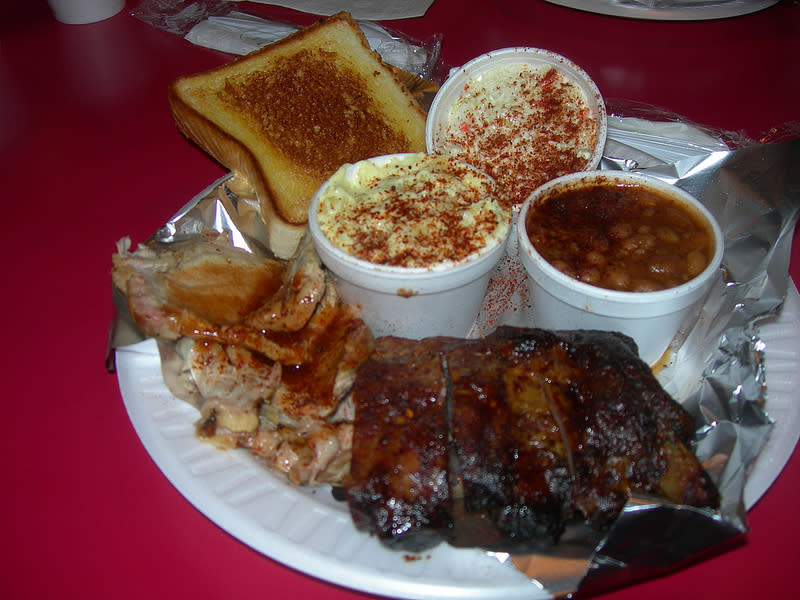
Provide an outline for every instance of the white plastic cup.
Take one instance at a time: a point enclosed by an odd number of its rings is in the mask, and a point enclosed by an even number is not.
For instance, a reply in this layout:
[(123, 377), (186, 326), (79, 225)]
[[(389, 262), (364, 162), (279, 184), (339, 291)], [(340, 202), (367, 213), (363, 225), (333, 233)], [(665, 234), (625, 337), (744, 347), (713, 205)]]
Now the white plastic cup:
[(467, 82), (496, 67), (507, 65), (526, 64), (532, 67), (550, 66), (555, 68), (564, 78), (580, 89), (586, 100), (589, 111), (596, 124), (596, 140), (592, 153), (581, 170), (589, 170), (596, 169), (601, 161), (607, 135), (607, 115), (604, 101), (595, 83), (583, 69), (562, 55), (543, 49), (528, 47), (509, 47), (488, 52), (473, 59), (462, 66), (453, 70), (437, 92), (431, 105), (426, 123), (426, 145), (428, 152), (437, 152), (441, 150), (441, 138), (448, 121), (451, 109), (463, 93), (464, 87)]
[[(469, 333), (481, 307), (492, 271), (504, 253), (508, 235), (493, 238), (487, 246), (464, 262), (453, 264), (441, 264), (430, 267), (405, 267), (376, 264), (355, 257), (338, 248), (323, 234), (316, 218), (320, 197), (326, 191), (324, 183), (313, 197), (309, 212), (309, 231), (320, 258), (332, 275), (336, 287), (343, 300), (360, 308), (364, 320), (375, 336), (391, 335), (413, 339), (437, 336), (464, 337)], [(371, 162), (391, 160), (394, 155), (366, 159)]]
[(122, 10), (125, 4), (125, 0), (47, 0), (56, 20), (66, 24), (86, 24), (101, 21), (114, 16)]
[[(531, 325), (559, 330), (592, 329), (621, 332), (633, 338), (637, 344), (641, 358), (650, 365), (656, 364), (664, 355), (682, 324), (694, 312), (698, 312), (720, 269), (724, 248), (723, 235), (715, 219), (703, 205), (687, 192), (655, 178), (635, 173), (608, 171), (592, 171), (571, 174), (557, 178), (540, 187), (526, 200), (520, 211), (517, 232), (520, 259), (527, 272), (532, 294)], [(667, 196), (692, 209), (707, 221), (714, 238), (714, 254), (708, 265), (699, 275), (679, 286), (652, 292), (629, 292), (606, 289), (582, 282), (556, 269), (538, 253), (528, 237), (526, 229), (527, 216), (531, 205), (554, 191), (590, 182), (628, 183), (641, 185)]]

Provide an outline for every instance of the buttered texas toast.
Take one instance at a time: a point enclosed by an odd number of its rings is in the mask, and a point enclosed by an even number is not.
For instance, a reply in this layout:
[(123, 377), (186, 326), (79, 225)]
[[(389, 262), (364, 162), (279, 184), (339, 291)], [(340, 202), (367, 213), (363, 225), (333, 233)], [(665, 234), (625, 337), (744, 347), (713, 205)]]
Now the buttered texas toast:
[(248, 180), (256, 192), (274, 253), (284, 258), (292, 254), (305, 229), (310, 201), (320, 184), (342, 164), (388, 153), (425, 151), (425, 114), (408, 90), (370, 47), (357, 23), (347, 13), (340, 13), (309, 26), (284, 39), (220, 67), (174, 80), (169, 90), (169, 101), (178, 128), (220, 163)]

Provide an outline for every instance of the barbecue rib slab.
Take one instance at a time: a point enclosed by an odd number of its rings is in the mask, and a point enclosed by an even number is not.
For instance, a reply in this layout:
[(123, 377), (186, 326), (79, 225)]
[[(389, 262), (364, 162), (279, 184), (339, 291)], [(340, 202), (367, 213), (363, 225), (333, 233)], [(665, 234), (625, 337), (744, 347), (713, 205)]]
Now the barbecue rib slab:
[(358, 369), (353, 391), (356, 414), (350, 477), (346, 494), (356, 527), (374, 533), (388, 546), (417, 552), (444, 540), (452, 545), (518, 552), (531, 551), (557, 542), (568, 520), (580, 516), (599, 530), (609, 527), (632, 494), (658, 497), (674, 503), (713, 508), (719, 503), (716, 489), (689, 447), (694, 427), (690, 415), (662, 389), (647, 365), (639, 359), (634, 341), (620, 334), (594, 331), (553, 332), (537, 329), (502, 328), (481, 341), (434, 337), (420, 342), (390, 337), (377, 339), (375, 354)]
[(438, 340), (414, 342), (392, 338), (393, 343), (385, 344), (374, 351), (369, 362), (376, 368), (358, 370), (355, 385), (370, 396), (356, 406), (359, 436), (355, 438), (349, 476), (361, 484), (349, 488), (351, 515), (358, 529), (380, 530), (382, 539), (392, 546), (397, 541), (401, 548), (414, 551), (423, 549), (438, 542), (439, 532), (448, 526), (450, 497), (447, 476), (449, 470), (447, 392), (443, 366), (438, 357)]

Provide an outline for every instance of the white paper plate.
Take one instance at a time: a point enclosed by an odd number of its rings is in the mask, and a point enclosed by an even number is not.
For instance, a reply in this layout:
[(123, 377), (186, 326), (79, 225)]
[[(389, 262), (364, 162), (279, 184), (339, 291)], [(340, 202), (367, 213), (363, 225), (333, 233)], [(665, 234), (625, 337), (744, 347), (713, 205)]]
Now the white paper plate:
[(566, 7), (599, 14), (649, 20), (665, 20), (684, 21), (717, 19), (743, 15), (755, 12), (776, 4), (778, 0), (722, 0), (718, 2), (703, 2), (675, 1), (675, 6), (664, 8), (652, 8), (629, 1), (619, 0), (547, 0), (554, 4)]
[(758, 458), (747, 480), (743, 494), (745, 505), (748, 509), (752, 508), (769, 487), (781, 471), (793, 452), (800, 436), (800, 393), (798, 389), (800, 378), (797, 368), (800, 363), (800, 298), (796, 287), (790, 279), (786, 302), (779, 316), (760, 325), (760, 334), (766, 345), (765, 353), (766, 377), (768, 394), (767, 409), (770, 418), (775, 421), (770, 439)]
[[(338, 585), (370, 593), (419, 599), (448, 598), (522, 599), (531, 600), (550, 596), (508, 564), (502, 564), (479, 550), (459, 550), (443, 544), (416, 560), (408, 560), (404, 553), (387, 550), (374, 538), (355, 531), (345, 504), (333, 500), (328, 487), (301, 489), (289, 485), (257, 463), (246, 451), (221, 451), (195, 438), (193, 425), (199, 414), (194, 408), (172, 396), (163, 383), (156, 344), (152, 339), (117, 350), (117, 372), (122, 396), (134, 428), (156, 465), (188, 501), (224, 530), (261, 553), (302, 572)], [(767, 490), (788, 461), (800, 434), (800, 403), (797, 399), (800, 326), (800, 296), (790, 281), (790, 292), (780, 316), (760, 329), (766, 342), (767, 372), (769, 392), (768, 411), (776, 421), (772, 437), (763, 450), (744, 489), (747, 507), (751, 507)]]

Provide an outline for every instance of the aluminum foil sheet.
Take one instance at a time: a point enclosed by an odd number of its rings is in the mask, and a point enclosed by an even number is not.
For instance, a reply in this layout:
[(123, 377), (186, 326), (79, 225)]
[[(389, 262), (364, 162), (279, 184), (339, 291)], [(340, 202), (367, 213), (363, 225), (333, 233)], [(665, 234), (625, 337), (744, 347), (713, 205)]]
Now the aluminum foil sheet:
[[(641, 172), (681, 187), (701, 200), (717, 219), (726, 239), (723, 266), (701, 311), (685, 322), (661, 363), (654, 368), (663, 387), (694, 414), (697, 426), (696, 453), (721, 489), (722, 505), (718, 512), (698, 511), (644, 498), (633, 498), (610, 532), (603, 537), (577, 523), (565, 534), (565, 545), (546, 555), (514, 556), (499, 554), (498, 560), (509, 560), (556, 596), (596, 593), (668, 571), (693, 556), (723, 547), (749, 530), (743, 493), (748, 471), (769, 437), (774, 422), (769, 418), (765, 360), (768, 349), (759, 335), (759, 321), (779, 312), (789, 286), (788, 269), (793, 234), (800, 210), (800, 138), (772, 144), (753, 144), (731, 151), (723, 140), (681, 122), (656, 123), (612, 118), (601, 168)], [(500, 324), (522, 326), (530, 322), (527, 311), (535, 300), (527, 289), (526, 273), (519, 262), (512, 235), (507, 256), (493, 276), (483, 309), (470, 335), (482, 335)]]
[[(714, 151), (637, 170), (679, 186), (699, 198), (718, 220), (726, 240), (722, 272), (706, 302), (700, 317), (686, 328), (661, 379), (667, 389), (695, 415), (698, 426), (696, 452), (718, 484), (723, 500), (718, 516), (699, 518), (695, 511), (655, 506), (643, 510), (639, 503), (633, 501), (594, 554), (584, 590), (600, 589), (660, 573), (690, 556), (722, 545), (748, 529), (742, 493), (749, 468), (767, 441), (771, 428), (765, 362), (769, 349), (759, 335), (759, 321), (780, 311), (790, 283), (788, 272), (792, 239), (800, 210), (800, 138), (779, 143), (754, 145), (733, 151)], [(678, 524), (683, 535), (630, 556), (624, 539), (634, 534), (650, 539)], [(657, 535), (642, 535), (643, 530)]]
[[(742, 495), (748, 469), (767, 440), (771, 429), (765, 363), (769, 350), (759, 336), (759, 320), (779, 312), (789, 284), (788, 271), (792, 237), (800, 209), (800, 138), (776, 143), (758, 143), (731, 150), (724, 140), (680, 122), (654, 123), (644, 120), (612, 117), (602, 168), (638, 171), (672, 183), (697, 196), (717, 218), (727, 240), (722, 270), (700, 314), (685, 324), (657, 374), (665, 388), (695, 415), (697, 424), (696, 454), (703, 460), (721, 490), (723, 504), (718, 513), (676, 506), (646, 498), (633, 498), (610, 531), (600, 535), (578, 522), (568, 529), (559, 545), (545, 555), (510, 556), (498, 552), (497, 560), (511, 562), (556, 597), (597, 593), (662, 573), (696, 555), (723, 548), (749, 529)], [(177, 244), (209, 230), (228, 232), (233, 245), (258, 254), (269, 254), (265, 228), (248, 185), (230, 173), (196, 196), (144, 243), (151, 244)], [(472, 335), (486, 333), (499, 324), (526, 325), (526, 308), (533, 301), (512, 244), (497, 269)], [(113, 348), (143, 339), (127, 314), (123, 297), (114, 297), (119, 313), (112, 324), (107, 365), (113, 371)]]

